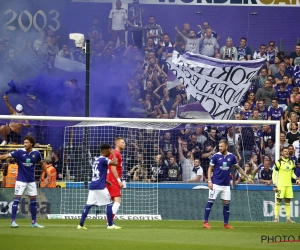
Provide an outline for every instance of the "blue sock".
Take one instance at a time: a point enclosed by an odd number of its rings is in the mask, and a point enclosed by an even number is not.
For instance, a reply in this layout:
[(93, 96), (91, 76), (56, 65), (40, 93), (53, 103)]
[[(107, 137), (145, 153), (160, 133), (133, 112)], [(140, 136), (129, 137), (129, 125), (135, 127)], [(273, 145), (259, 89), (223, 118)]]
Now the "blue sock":
[(82, 215), (80, 221), (80, 226), (84, 226), (84, 222), (88, 214), (90, 209), (91, 209), (91, 206), (90, 205), (86, 205), (82, 213)]
[(205, 208), (204, 222), (208, 222), (209, 215), (211, 210), (212, 205), (213, 207), (214, 201), (215, 200), (208, 200), (208, 201)]
[(30, 210), (32, 218), (32, 224), (36, 223), (37, 206), (36, 202), (36, 198), (34, 198), (30, 200)]
[(18, 208), (18, 204), (19, 204), (21, 198), (19, 197), (15, 197), (14, 200), (12, 207), (12, 217), (11, 215), (12, 222), (15, 221), (16, 216)]
[(223, 209), (224, 221), (224, 225), (227, 224), (228, 224), (230, 212), (229, 207), (229, 203), (227, 204), (223, 204)]
[(112, 210), (113, 203), (109, 204), (106, 206), (106, 212), (107, 222), (109, 226), (112, 226), (113, 219), (113, 215)]

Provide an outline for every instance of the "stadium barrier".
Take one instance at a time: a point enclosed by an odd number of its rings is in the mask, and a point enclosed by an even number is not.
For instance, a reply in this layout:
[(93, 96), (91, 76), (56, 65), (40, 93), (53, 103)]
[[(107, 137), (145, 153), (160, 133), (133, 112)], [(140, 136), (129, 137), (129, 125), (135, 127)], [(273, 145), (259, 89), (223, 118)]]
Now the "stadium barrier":
[[(193, 189), (185, 187), (180, 189), (166, 188), (158, 188), (158, 213), (163, 220), (203, 220), (204, 209), (207, 199), (208, 191), (205, 189)], [(262, 190), (270, 188), (259, 185), (254, 185), (258, 190), (238, 190), (243, 188), (243, 185), (239, 185), (236, 190), (232, 190), (231, 212), (230, 219), (233, 221), (262, 221), (269, 222), (273, 220), (274, 191)], [(48, 214), (51, 219), (78, 219), (84, 204), (75, 208), (72, 214), (61, 215), (60, 212), (61, 201), (60, 196), (61, 189), (38, 189), (37, 203), (38, 205), (38, 212), (37, 217), (46, 219)], [(12, 200), (14, 189), (0, 188), (0, 218), (10, 218), (11, 212)], [(300, 222), (299, 208), (300, 200), (300, 188), (294, 185), (294, 198), (291, 203), (291, 218), (296, 222)], [(29, 210), (29, 201), (27, 197), (23, 197), (19, 205), (18, 218), (26, 218), (31, 216)], [(217, 200), (211, 213), (211, 220), (223, 220), (221, 200)], [(140, 214), (137, 216), (131, 216), (123, 217), (120, 213), (117, 219), (121, 220), (125, 219), (132, 220), (153, 220), (161, 218), (159, 217), (147, 217)], [(98, 215), (94, 214), (89, 215), (89, 219), (103, 219), (104, 211), (102, 207)], [(249, 198), (249, 203), (245, 203), (243, 198), (246, 192), (248, 192)], [(65, 191), (69, 192), (69, 199), (72, 199), (72, 193), (74, 189), (65, 188)], [(281, 209), (280, 215), (280, 219), (284, 221), (284, 209)], [(8, 205), (7, 211), (3, 212), (3, 209)], [(84, 189), (83, 192), (89, 192)], [(252, 212), (244, 212), (250, 210)]]

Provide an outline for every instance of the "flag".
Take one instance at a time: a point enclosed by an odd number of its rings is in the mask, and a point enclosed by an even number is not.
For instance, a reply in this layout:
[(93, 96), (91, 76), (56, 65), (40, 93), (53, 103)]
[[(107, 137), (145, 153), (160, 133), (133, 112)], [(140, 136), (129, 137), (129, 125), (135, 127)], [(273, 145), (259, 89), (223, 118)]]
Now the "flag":
[(177, 77), (171, 72), (173, 71), (168, 70), (168, 79), (167, 83), (166, 88), (169, 90), (182, 84), (178, 78), (177, 80)]
[(199, 102), (204, 109), (215, 119), (222, 120), (229, 120), (233, 114), (235, 109), (239, 106), (240, 102), (250, 86), (252, 81), (256, 76), (259, 69), (263, 66), (265, 59), (261, 59), (253, 61), (231, 61), (212, 58), (202, 55), (187, 53), (181, 55), (174, 50), (172, 58), (167, 59), (168, 68), (184, 86), (186, 90), (188, 98), (191, 98)]
[(66, 58), (57, 56), (56, 55), (55, 60), (54, 67), (65, 71), (72, 72), (82, 72), (86, 70), (86, 65), (82, 63)]
[(194, 102), (184, 105), (178, 107), (178, 109), (177, 113), (179, 118), (192, 119), (199, 119), (212, 120), (213, 118), (203, 107), (200, 103), (201, 102)]

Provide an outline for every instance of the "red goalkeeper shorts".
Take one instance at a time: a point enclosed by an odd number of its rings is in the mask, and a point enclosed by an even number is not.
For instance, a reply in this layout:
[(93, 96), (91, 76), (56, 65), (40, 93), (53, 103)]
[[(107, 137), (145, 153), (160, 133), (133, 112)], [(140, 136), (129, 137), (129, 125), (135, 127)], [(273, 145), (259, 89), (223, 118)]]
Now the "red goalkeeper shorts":
[(112, 199), (114, 199), (116, 197), (121, 197), (121, 189), (117, 180), (116, 179), (114, 180), (109, 180), (112, 184), (112, 186), (110, 186), (106, 184), (106, 186)]

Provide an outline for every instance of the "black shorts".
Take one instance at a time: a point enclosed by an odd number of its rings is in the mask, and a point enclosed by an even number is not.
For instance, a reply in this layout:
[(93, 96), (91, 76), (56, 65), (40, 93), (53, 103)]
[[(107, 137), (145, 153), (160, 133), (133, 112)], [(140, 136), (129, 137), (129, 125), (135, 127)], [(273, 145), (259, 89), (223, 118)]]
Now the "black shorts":
[(7, 136), (7, 139), (8, 143), (12, 143), (21, 144), (21, 135), (16, 133), (17, 132), (12, 131), (10, 127), (8, 126), (10, 130), (10, 132)]

